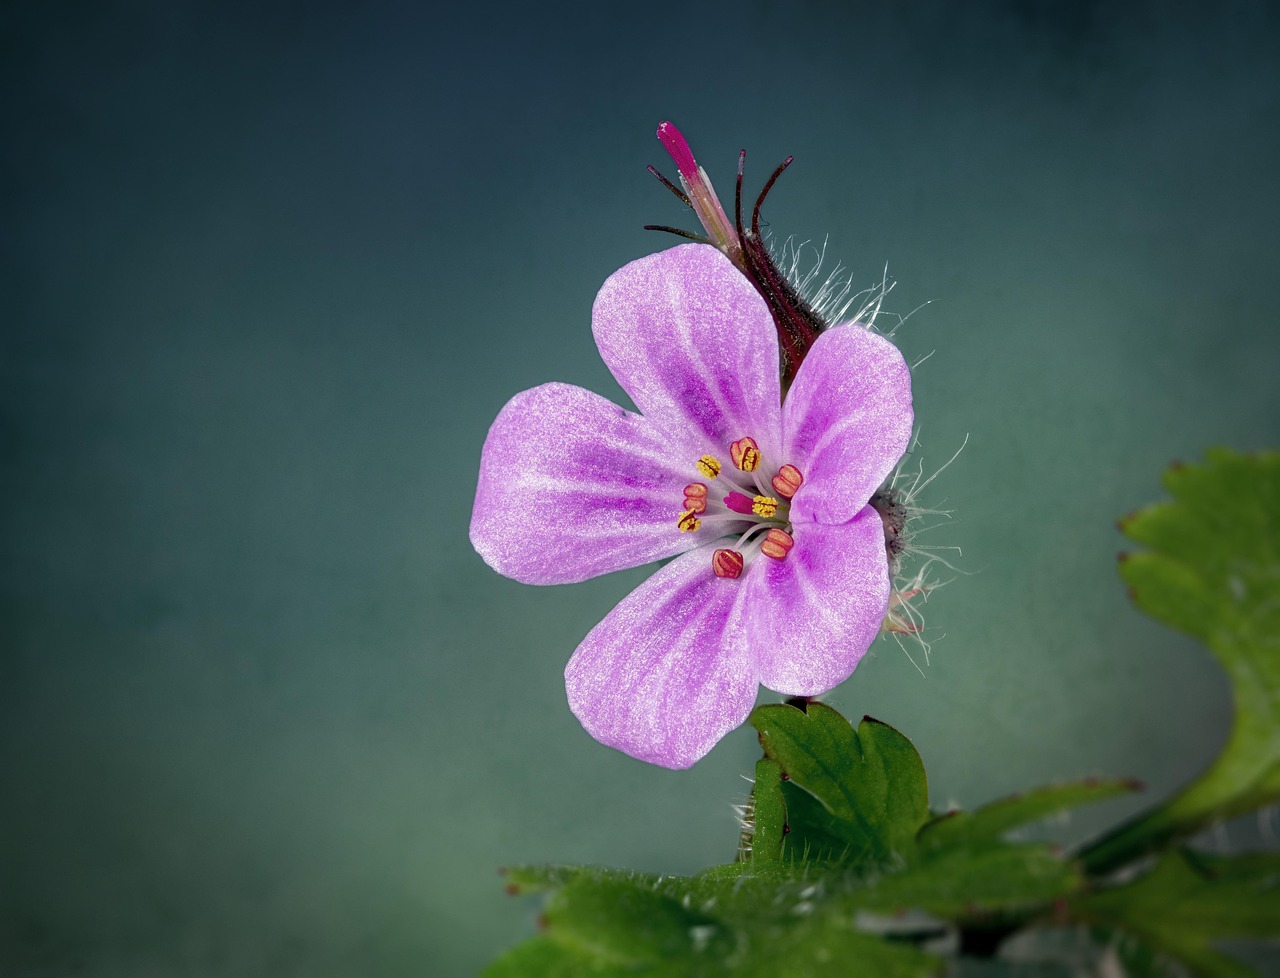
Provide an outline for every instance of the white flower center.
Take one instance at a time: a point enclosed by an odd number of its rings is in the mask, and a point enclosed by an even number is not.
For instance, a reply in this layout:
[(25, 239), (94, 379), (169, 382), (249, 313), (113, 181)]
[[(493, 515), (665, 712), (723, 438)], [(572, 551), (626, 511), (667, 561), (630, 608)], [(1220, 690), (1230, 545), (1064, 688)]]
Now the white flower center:
[(758, 552), (778, 561), (784, 559), (794, 544), (789, 516), (790, 501), (803, 483), (803, 476), (794, 465), (782, 465), (766, 484), (767, 469), (762, 467), (763, 457), (755, 440), (748, 435), (728, 445), (732, 467), (726, 467), (713, 455), (704, 455), (695, 463), (702, 480), (684, 486), (683, 507), (676, 524), (680, 532), (718, 531), (722, 534), (741, 534), (733, 547), (715, 550), (711, 566), (718, 577), (738, 578), (749, 560)]

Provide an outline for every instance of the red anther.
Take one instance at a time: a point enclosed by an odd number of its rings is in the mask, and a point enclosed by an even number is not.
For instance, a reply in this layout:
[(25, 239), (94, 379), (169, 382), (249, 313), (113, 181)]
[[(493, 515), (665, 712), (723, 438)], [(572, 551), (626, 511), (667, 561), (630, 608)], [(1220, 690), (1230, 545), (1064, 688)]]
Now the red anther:
[(759, 464), (760, 454), (758, 446), (754, 439), (748, 436), (733, 442), (730, 447), (730, 454), (734, 465), (742, 471), (754, 471)]
[(790, 500), (798, 490), (803, 482), (803, 476), (799, 470), (790, 464), (785, 464), (772, 479), (772, 486), (779, 496)]
[(783, 530), (776, 528), (772, 528), (767, 533), (761, 548), (764, 554), (778, 560), (784, 559), (794, 544), (792, 536)]
[(735, 579), (739, 577), (744, 567), (744, 560), (742, 554), (734, 550), (728, 549), (719, 549), (714, 552), (712, 564), (713, 570), (717, 577)]
[(684, 487), (684, 510), (698, 514), (705, 513), (707, 506), (707, 486), (700, 483), (693, 483)]

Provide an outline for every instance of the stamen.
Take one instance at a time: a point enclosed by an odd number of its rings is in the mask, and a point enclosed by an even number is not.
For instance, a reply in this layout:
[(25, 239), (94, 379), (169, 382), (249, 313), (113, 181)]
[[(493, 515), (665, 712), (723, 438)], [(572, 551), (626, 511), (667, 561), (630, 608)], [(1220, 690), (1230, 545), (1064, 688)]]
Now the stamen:
[(744, 558), (742, 554), (734, 550), (728, 549), (719, 549), (714, 552), (712, 564), (715, 575), (721, 578), (735, 579), (739, 577), (744, 567)]
[(738, 492), (732, 492), (723, 499), (726, 506), (733, 511), (745, 515), (751, 515), (754, 511), (752, 498)]
[(688, 484), (684, 489), (684, 504), (685, 510), (698, 514), (705, 513), (707, 506), (707, 486), (701, 483)]
[(701, 521), (693, 511), (686, 511), (681, 514), (677, 524), (680, 532), (694, 532), (701, 528)]
[(749, 472), (753, 471), (758, 467), (760, 459), (760, 453), (757, 443), (750, 437), (744, 437), (731, 444), (730, 449), (731, 457), (735, 466), (741, 470)]
[[(744, 523), (752, 522), (750, 516), (739, 515), (732, 512), (702, 514), (699, 518), (701, 525), (734, 524), (733, 529), (725, 532), (737, 532), (737, 527)], [(755, 522), (754, 526), (760, 528), (767, 528), (768, 524)]]
[(778, 528), (774, 527), (769, 530), (761, 546), (762, 552), (769, 557), (780, 560), (785, 559), (789, 551), (794, 545), (794, 541), (790, 534)]
[[(762, 531), (770, 529), (767, 524), (757, 523), (746, 531), (739, 539), (735, 545), (736, 548), (743, 548), (744, 546), (751, 537)], [(753, 541), (752, 545), (754, 548), (755, 544)]]
[(778, 495), (786, 499), (792, 499), (803, 482), (803, 476), (799, 470), (790, 464), (782, 465), (777, 475), (773, 477), (771, 484)]
[(752, 502), (752, 512), (756, 515), (765, 518), (773, 517), (777, 511), (779, 503), (778, 499), (769, 496), (757, 495)]
[(697, 463), (697, 467), (700, 473), (705, 477), (709, 479), (714, 479), (719, 476), (721, 469), (721, 464), (717, 458), (708, 454), (701, 457)]

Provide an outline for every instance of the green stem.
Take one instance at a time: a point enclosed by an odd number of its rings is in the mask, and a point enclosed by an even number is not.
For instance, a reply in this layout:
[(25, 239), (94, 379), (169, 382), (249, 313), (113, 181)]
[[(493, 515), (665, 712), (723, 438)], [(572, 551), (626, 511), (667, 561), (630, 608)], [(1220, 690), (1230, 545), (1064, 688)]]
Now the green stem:
[(1106, 875), (1148, 855), (1166, 850), (1195, 834), (1215, 821), (1214, 813), (1194, 819), (1181, 818), (1176, 800), (1124, 822), (1087, 846), (1078, 853), (1077, 857), (1091, 878)]

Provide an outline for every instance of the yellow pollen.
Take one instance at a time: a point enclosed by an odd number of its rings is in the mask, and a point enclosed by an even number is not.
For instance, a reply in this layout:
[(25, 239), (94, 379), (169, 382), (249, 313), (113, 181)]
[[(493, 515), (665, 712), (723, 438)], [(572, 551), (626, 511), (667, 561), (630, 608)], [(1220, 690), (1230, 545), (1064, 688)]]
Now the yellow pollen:
[(735, 466), (741, 470), (748, 472), (753, 471), (758, 467), (760, 459), (760, 453), (757, 443), (749, 436), (733, 442), (730, 447), (731, 458)]
[(681, 514), (677, 524), (680, 532), (694, 532), (700, 529), (701, 522), (693, 511), (686, 511)]
[(713, 479), (717, 477), (721, 470), (721, 463), (713, 456), (708, 454), (701, 457), (697, 463), (697, 467), (700, 473), (706, 478)]
[(774, 497), (758, 495), (754, 497), (752, 510), (755, 515), (767, 518), (774, 516), (778, 507), (778, 500)]

